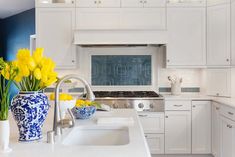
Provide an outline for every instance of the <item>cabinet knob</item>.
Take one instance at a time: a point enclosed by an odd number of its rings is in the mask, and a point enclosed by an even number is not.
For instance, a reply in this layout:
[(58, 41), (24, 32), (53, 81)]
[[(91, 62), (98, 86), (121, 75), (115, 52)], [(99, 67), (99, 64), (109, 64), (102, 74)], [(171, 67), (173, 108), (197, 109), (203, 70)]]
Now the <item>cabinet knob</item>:
[(219, 93), (216, 93), (216, 96), (219, 96)]
[(226, 59), (227, 62), (231, 61), (229, 60), (231, 59)]
[(167, 61), (168, 62), (170, 62), (169, 58)]
[(230, 112), (227, 113), (230, 115), (234, 115), (234, 113)]
[(143, 1), (141, 0), (140, 3), (143, 3)]
[(195, 108), (197, 106), (194, 105), (191, 107)]
[(72, 63), (75, 63), (75, 60), (72, 60)]
[(147, 3), (147, 1), (144, 1), (144, 3)]
[(216, 110), (219, 110), (221, 108), (217, 107), (216, 106)]
[(74, 1), (71, 1), (72, 4), (74, 4)]
[(99, 4), (101, 4), (101, 1), (99, 1)]
[(165, 118), (168, 118), (168, 116), (165, 116)]
[(97, 4), (97, 1), (94, 1), (95, 4)]

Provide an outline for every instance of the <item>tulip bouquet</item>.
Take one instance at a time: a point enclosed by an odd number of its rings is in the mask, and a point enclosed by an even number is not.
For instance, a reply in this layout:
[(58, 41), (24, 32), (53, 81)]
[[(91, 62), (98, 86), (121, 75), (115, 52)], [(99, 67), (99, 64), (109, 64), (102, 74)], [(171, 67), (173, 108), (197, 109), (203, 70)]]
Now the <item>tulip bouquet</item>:
[[(16, 58), (12, 63), (15, 67), (17, 67), (19, 72), (18, 73), (14, 79), (14, 82), (20, 91), (40, 91), (49, 86), (57, 81), (57, 74), (54, 70), (55, 66), (55, 63), (49, 58), (43, 56), (43, 48), (37, 48), (31, 56), (29, 49), (19, 49)], [(5, 78), (9, 77), (9, 72), (4, 73)]]
[[(0, 60), (0, 95), (0, 121), (3, 121), (8, 119), (8, 112), (10, 104), (10, 91), (9, 93), (10, 87), (14, 79), (18, 73), (18, 69), (10, 62), (5, 62), (1, 57)], [(5, 76), (6, 72), (8, 73), (7, 77), (2, 77)]]

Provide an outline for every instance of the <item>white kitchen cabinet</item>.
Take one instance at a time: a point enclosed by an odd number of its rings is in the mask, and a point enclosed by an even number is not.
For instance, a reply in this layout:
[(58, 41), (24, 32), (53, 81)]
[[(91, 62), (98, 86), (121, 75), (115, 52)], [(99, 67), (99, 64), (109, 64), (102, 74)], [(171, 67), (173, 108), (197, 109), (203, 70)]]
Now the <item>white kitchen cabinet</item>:
[(167, 66), (205, 66), (206, 64), (206, 7), (167, 7), (167, 21), (168, 33), (167, 56)]
[(147, 141), (151, 154), (164, 154), (164, 134), (145, 134), (145, 137)]
[(81, 30), (94, 30), (113, 29), (119, 29), (120, 27), (120, 10), (115, 8), (80, 8), (76, 10), (76, 29)]
[(164, 154), (164, 113), (146, 112), (139, 112), (139, 118), (144, 131), (147, 142), (150, 150), (151, 154)]
[(119, 0), (77, 0), (76, 3), (76, 7), (81, 8), (119, 8), (121, 4), (121, 1)]
[(214, 102), (213, 101), (212, 108), (212, 153), (214, 156), (215, 157), (220, 157), (220, 104), (218, 104)]
[(36, 33), (37, 37), (36, 42), (37, 47), (43, 47), (45, 51), (44, 52), (45, 56), (52, 58), (56, 63), (58, 69), (76, 68), (76, 48), (74, 44), (73, 43), (74, 29), (75, 25), (75, 8), (37, 8), (36, 11)]
[(207, 82), (207, 95), (216, 96), (221, 96), (230, 97), (231, 95), (231, 69), (227, 68), (224, 68), (220, 69), (207, 69)]
[(192, 101), (192, 154), (211, 154), (211, 102), (209, 101)]
[(166, 111), (165, 114), (165, 154), (190, 154), (191, 152), (191, 111)]
[(124, 0), (123, 2), (122, 0), (121, 6), (125, 8), (125, 7), (128, 8), (141, 8), (145, 7), (146, 8), (161, 7), (165, 7), (166, 5), (166, 0)]
[(229, 119), (222, 116), (221, 119), (221, 128), (220, 132), (221, 142), (221, 157), (234, 157), (235, 155), (235, 126), (235, 122)]
[(141, 122), (143, 128), (145, 133), (164, 133), (164, 113), (139, 113), (140, 122)]
[(231, 27), (231, 32), (232, 30), (231, 35), (232, 33), (231, 41), (232, 47), (231, 45), (232, 49), (231, 51), (232, 57), (232, 65), (235, 66), (235, 0), (232, 0), (231, 3), (231, 24), (232, 22)]
[(165, 30), (166, 28), (166, 8), (123, 8), (121, 11), (121, 20), (120, 25), (121, 29), (130, 29), (139, 30), (137, 29), (146, 30), (150, 30), (148, 29), (155, 30)]
[(230, 3), (224, 3), (226, 4), (222, 4), (213, 6), (209, 6), (207, 9), (207, 65), (210, 66), (230, 66), (230, 36), (230, 7)]

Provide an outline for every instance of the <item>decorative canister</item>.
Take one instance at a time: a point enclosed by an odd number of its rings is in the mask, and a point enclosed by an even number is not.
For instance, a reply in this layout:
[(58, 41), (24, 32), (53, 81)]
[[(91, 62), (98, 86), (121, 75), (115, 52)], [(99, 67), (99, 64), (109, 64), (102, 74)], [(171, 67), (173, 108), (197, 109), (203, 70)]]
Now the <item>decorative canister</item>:
[(37, 92), (21, 92), (13, 98), (11, 105), (11, 110), (14, 118), (17, 124), (19, 132), (19, 141), (25, 142), (39, 140), (42, 138), (42, 127), (48, 113), (49, 107), (50, 107), (47, 96), (44, 93), (36, 91)]

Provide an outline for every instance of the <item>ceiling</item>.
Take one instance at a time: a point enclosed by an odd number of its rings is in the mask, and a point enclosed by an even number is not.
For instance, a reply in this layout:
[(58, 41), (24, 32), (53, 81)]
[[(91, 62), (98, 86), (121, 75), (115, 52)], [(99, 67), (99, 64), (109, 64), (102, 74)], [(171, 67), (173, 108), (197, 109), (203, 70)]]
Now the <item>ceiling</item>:
[(0, 0), (0, 19), (2, 19), (19, 13), (30, 9), (33, 8), (34, 8), (35, 4), (35, 0)]

